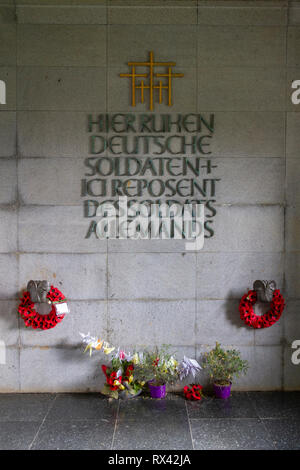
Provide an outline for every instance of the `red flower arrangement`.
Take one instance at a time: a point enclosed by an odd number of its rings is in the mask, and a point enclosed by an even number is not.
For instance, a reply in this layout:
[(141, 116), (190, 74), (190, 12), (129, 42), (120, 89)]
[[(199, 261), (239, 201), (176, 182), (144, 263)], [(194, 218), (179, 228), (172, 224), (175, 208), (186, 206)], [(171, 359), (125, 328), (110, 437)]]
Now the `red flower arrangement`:
[(125, 374), (124, 381), (128, 382), (132, 380), (130, 378), (133, 374), (134, 367), (133, 364), (131, 364), (129, 365), (128, 366), (125, 372)]
[[(117, 399), (119, 395), (119, 392), (123, 392), (123, 398), (129, 394), (133, 396), (139, 394), (142, 388), (142, 384), (135, 380), (133, 375), (134, 371), (134, 367), (133, 363), (125, 360), (123, 361), (116, 357), (112, 359), (112, 366), (110, 367), (102, 364), (102, 370), (106, 378), (106, 382), (104, 386), (101, 391), (104, 395)], [(121, 352), (119, 357), (122, 355)]]
[(104, 365), (102, 365), (102, 370), (104, 373), (106, 377), (106, 381), (109, 386), (110, 390), (114, 391), (119, 389), (119, 388), (122, 383), (122, 376), (117, 377), (117, 372), (115, 371), (111, 371), (110, 373), (107, 371), (108, 367)]
[(274, 292), (270, 308), (265, 314), (261, 315), (255, 315), (253, 307), (257, 300), (257, 293), (253, 290), (249, 290), (242, 298), (239, 306), (240, 318), (249, 326), (257, 329), (270, 327), (279, 320), (284, 309), (285, 304), (284, 299), (278, 288)]
[(154, 367), (157, 367), (159, 363), (159, 357), (158, 357), (152, 362), (154, 363), (152, 363)]
[(185, 386), (183, 390), (186, 399), (195, 401), (197, 400), (201, 400), (203, 396), (202, 393), (202, 389), (204, 388), (200, 385), (198, 384), (193, 384), (189, 386)]
[(55, 327), (64, 318), (64, 314), (60, 315), (57, 315), (54, 303), (66, 302), (65, 296), (56, 288), (52, 285), (47, 295), (48, 300), (53, 304), (50, 313), (46, 315), (42, 315), (37, 312), (34, 308), (34, 304), (31, 300), (30, 294), (27, 290), (23, 296), (20, 300), (21, 301), (19, 306), (18, 311), (22, 319), (24, 320), (26, 327), (31, 327), (35, 329), (39, 329), (46, 330)]

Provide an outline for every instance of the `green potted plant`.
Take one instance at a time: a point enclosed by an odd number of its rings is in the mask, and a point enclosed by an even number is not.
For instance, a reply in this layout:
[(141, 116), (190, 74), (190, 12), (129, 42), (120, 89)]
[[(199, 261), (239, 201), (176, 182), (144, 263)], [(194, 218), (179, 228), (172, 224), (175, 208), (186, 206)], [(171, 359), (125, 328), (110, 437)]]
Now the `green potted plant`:
[(144, 351), (140, 363), (135, 366), (135, 376), (138, 381), (148, 383), (150, 394), (152, 398), (164, 398), (166, 394), (166, 384), (173, 383), (179, 379), (179, 365), (175, 358), (167, 352), (167, 347), (162, 347), (161, 349), (155, 348), (155, 351)]
[(241, 359), (239, 351), (234, 349), (224, 351), (218, 342), (217, 342), (214, 349), (204, 355), (203, 367), (208, 370), (210, 376), (213, 381), (214, 391), (217, 398), (225, 399), (229, 397), (231, 392), (231, 387), (234, 377), (239, 377), (242, 373), (245, 374), (248, 368), (248, 361)]

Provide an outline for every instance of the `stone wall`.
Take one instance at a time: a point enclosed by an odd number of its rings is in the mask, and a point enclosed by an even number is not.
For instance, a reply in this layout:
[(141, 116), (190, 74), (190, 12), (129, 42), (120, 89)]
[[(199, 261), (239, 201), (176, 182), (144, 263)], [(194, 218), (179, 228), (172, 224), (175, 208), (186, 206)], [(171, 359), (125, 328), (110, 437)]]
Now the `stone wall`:
[[(300, 389), (300, 367), (291, 363), (291, 342), (300, 338), (299, 290), (300, 210), (299, 170), (300, 130), (300, 106), (290, 103), (291, 81), (300, 78), (300, 3), (283, 1), (121, 0), (0, 0), (0, 78), (7, 82), (7, 105), (0, 105), (0, 338), (6, 345), (6, 365), (0, 365), (0, 391), (97, 391), (103, 380), (99, 366), (100, 356), (96, 354), (90, 359), (81, 354), (78, 331), (103, 335), (110, 341), (130, 349), (134, 345), (171, 344), (180, 356), (186, 354), (197, 358), (218, 340), (225, 346), (236, 346), (250, 362), (249, 374), (238, 381), (234, 388), (242, 390)], [(84, 159), (88, 154), (87, 114), (131, 112), (128, 80), (118, 78), (129, 60), (142, 60), (151, 48), (159, 58), (176, 61), (178, 70), (185, 74), (185, 79), (176, 83), (176, 99), (171, 112), (215, 114), (215, 127), (211, 155), (221, 181), (217, 194), (214, 236), (205, 240), (204, 249), (197, 253), (185, 251), (181, 241), (124, 241), (85, 239), (87, 220), (83, 217), (80, 181), (84, 173)], [(17, 314), (17, 299), (29, 279), (47, 279), (63, 291), (70, 301), (71, 313), (54, 329), (47, 331), (27, 330)], [(251, 330), (239, 320), (238, 301), (256, 279), (275, 279), (287, 298), (287, 307), (281, 320), (269, 329)], [(170, 109), (162, 104), (156, 111), (165, 114)], [(146, 112), (142, 105), (137, 105), (136, 113)]]

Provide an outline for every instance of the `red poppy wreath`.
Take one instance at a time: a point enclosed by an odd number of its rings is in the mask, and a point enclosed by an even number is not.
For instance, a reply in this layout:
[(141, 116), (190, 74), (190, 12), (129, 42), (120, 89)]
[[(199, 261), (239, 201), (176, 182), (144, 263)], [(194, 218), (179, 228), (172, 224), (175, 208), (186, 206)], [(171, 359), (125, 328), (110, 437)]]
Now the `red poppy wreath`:
[(46, 330), (54, 327), (60, 322), (61, 322), (65, 315), (63, 314), (58, 315), (56, 309), (55, 304), (65, 302), (66, 300), (65, 296), (56, 288), (52, 285), (46, 297), (52, 305), (52, 308), (49, 314), (45, 315), (42, 315), (37, 312), (34, 307), (35, 305), (31, 299), (30, 294), (27, 290), (21, 299), (18, 311), (25, 323), (26, 327), (31, 327), (35, 329), (39, 329)]
[(240, 318), (249, 326), (257, 329), (270, 327), (279, 320), (283, 311), (285, 305), (284, 303), (284, 299), (279, 289), (274, 291), (273, 296), (271, 303), (270, 308), (265, 314), (261, 315), (255, 315), (253, 307), (257, 300), (257, 293), (253, 290), (249, 290), (248, 293), (243, 296), (240, 302), (239, 310), (240, 314)]

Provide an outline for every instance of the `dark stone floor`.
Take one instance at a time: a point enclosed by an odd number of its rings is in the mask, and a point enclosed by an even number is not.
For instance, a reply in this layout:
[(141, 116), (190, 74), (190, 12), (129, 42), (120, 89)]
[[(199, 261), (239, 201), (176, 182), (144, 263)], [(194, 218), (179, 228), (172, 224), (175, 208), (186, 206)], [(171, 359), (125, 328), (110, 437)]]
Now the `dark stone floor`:
[(231, 397), (225, 401), (208, 397), (200, 402), (186, 402), (182, 396), (170, 394), (163, 400), (153, 400), (149, 398), (137, 398), (126, 401), (110, 401), (97, 394), (0, 394), (0, 449), (127, 449), (176, 450), (199, 449), (300, 449), (300, 392), (251, 392), (249, 393), (233, 393)]

